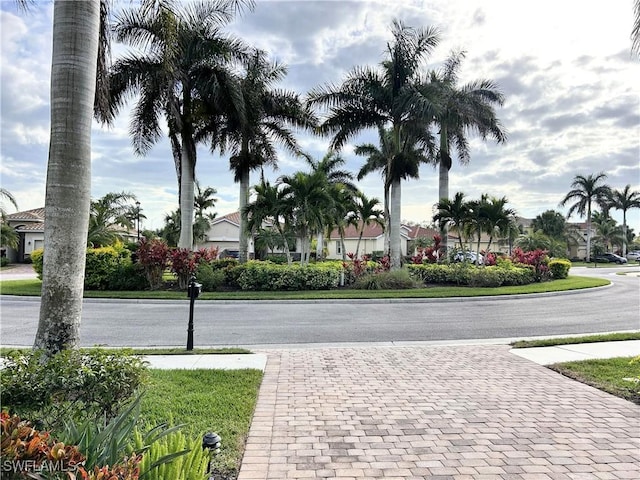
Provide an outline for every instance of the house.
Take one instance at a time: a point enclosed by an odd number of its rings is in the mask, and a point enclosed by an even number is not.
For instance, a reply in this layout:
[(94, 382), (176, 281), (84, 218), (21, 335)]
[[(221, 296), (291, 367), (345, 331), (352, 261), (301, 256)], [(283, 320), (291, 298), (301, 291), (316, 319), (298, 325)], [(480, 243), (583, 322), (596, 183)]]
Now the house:
[(7, 248), (5, 254), (11, 263), (28, 261), (32, 252), (35, 250), (43, 248), (44, 244), (44, 208), (34, 209), (7, 215), (6, 219), (6, 223), (15, 229), (19, 237), (17, 249)]
[[(431, 240), (439, 233), (434, 229), (422, 227), (418, 225), (411, 226), (402, 224), (400, 228), (401, 244), (401, 252), (402, 256), (411, 255), (415, 254), (417, 243), (420, 238)], [(358, 256), (371, 255), (375, 252), (384, 252), (384, 228), (375, 222), (369, 225), (365, 225), (359, 247)], [(351, 225), (346, 228), (344, 234), (344, 248), (346, 254), (355, 253), (358, 246), (358, 241), (362, 224), (356, 226)], [(328, 259), (343, 259), (342, 244), (339, 232), (336, 229), (331, 232), (326, 245)]]
[[(239, 250), (240, 222), (240, 212), (236, 211), (226, 215), (216, 218), (210, 222), (210, 227), (205, 236), (205, 239), (197, 244), (197, 248), (217, 248), (219, 252), (225, 250)], [(254, 243), (252, 238), (249, 238), (249, 256), (253, 258), (254, 252)]]

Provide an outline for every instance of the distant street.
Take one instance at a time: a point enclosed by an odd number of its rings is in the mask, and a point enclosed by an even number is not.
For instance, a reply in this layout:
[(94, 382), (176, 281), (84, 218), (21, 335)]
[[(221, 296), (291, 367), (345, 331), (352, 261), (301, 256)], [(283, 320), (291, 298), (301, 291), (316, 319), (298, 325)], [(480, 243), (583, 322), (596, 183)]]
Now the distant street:
[[(640, 277), (615, 275), (617, 268), (575, 268), (571, 273), (592, 276), (604, 276), (615, 283), (610, 287), (593, 290), (549, 295), (463, 299), (387, 301), (352, 300), (307, 302), (197, 301), (195, 311), (195, 346), (255, 346), (340, 343), (436, 341), (507, 338), (640, 329)], [(81, 329), (81, 345), (130, 346), (185, 346), (189, 301), (139, 301), (90, 299), (85, 301)], [(1, 342), (3, 346), (32, 344), (37, 327), (39, 299), (4, 296), (1, 303)]]

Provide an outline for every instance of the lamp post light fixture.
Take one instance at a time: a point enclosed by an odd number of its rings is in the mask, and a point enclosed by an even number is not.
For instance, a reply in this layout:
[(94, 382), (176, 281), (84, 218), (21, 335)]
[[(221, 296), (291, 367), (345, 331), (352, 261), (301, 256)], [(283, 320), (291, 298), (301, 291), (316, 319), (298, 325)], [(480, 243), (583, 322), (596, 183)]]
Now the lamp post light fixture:
[[(217, 433), (213, 432), (208, 432), (203, 436), (202, 443), (202, 449), (205, 450), (205, 449), (209, 450), (210, 456), (206, 473), (207, 475), (212, 473), (212, 463), (214, 455), (220, 454), (221, 438)], [(208, 478), (213, 480), (213, 475)]]
[(139, 245), (140, 241), (140, 202), (136, 201), (136, 210), (137, 230), (137, 242)]

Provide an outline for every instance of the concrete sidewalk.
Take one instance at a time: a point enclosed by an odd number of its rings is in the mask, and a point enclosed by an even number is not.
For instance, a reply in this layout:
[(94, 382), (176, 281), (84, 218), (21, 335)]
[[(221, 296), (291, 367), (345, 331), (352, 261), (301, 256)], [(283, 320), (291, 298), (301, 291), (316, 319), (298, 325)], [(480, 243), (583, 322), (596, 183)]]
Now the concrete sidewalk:
[[(545, 347), (510, 349), (511, 353), (527, 359), (541, 365), (547, 365), (560, 362), (586, 360), (596, 358), (610, 358), (620, 356), (635, 356), (640, 355), (640, 339), (631, 341), (590, 343)], [(151, 368), (166, 369), (258, 369), (264, 371), (267, 360), (267, 354), (272, 349), (263, 349), (263, 353), (245, 354), (184, 355), (150, 355), (144, 357)], [(482, 344), (482, 340), (478, 342), (463, 342), (459, 344), (452, 342), (443, 342), (421, 343), (420, 346), (444, 346)], [(485, 342), (490, 344), (503, 343), (495, 340)], [(366, 347), (377, 348), (379, 345), (371, 344)], [(356, 347), (360, 346), (353, 343), (350, 347)], [(410, 343), (404, 343), (403, 346), (410, 346)], [(310, 347), (305, 345), (297, 348)], [(388, 343), (383, 347), (390, 347)]]

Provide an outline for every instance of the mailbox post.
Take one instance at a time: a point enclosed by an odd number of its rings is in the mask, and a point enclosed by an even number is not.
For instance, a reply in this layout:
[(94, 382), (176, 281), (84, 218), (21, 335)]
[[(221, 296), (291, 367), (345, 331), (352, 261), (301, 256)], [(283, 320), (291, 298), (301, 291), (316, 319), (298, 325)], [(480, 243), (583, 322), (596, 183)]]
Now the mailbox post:
[(193, 328), (193, 320), (195, 299), (200, 295), (202, 285), (196, 282), (195, 276), (192, 276), (189, 281), (187, 293), (190, 300), (189, 318), (188, 322), (187, 339), (187, 345), (186, 350), (189, 351), (193, 350)]

